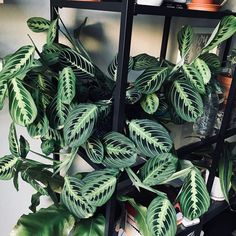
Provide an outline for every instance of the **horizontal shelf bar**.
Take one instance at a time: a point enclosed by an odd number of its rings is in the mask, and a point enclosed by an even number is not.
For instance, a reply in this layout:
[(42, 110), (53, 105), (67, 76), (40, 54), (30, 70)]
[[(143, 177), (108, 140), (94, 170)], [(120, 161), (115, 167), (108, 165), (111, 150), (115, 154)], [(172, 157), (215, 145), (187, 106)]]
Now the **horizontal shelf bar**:
[[(189, 154), (190, 153), (194, 150), (196, 150), (203, 147), (216, 143), (219, 135), (217, 133), (216, 135), (206, 138), (198, 142), (192, 143), (182, 147), (177, 150), (178, 157), (181, 159), (184, 159), (185, 155)], [(226, 131), (225, 138), (228, 138), (234, 135), (236, 135), (236, 128), (231, 128)]]
[(136, 5), (136, 9), (135, 13), (138, 14), (152, 15), (156, 15), (174, 17), (180, 17), (197, 18), (216, 19), (220, 19), (224, 16), (231, 15), (236, 15), (236, 13), (234, 13), (228, 10), (226, 11), (213, 12), (205, 11), (193, 10), (183, 9), (179, 9), (163, 7), (158, 7), (142, 5)]
[(122, 4), (121, 2), (94, 2), (80, 1), (72, 0), (74, 1), (68, 0), (51, 0), (52, 2), (52, 7), (67, 8), (85, 9), (90, 10), (106, 11), (113, 12), (121, 12), (121, 8)]

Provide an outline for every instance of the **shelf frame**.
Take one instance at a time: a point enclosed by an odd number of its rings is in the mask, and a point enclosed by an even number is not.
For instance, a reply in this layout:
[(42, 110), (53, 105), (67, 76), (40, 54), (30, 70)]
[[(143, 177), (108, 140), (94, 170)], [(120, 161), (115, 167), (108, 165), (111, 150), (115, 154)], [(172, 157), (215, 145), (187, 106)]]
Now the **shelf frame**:
[[(170, 33), (171, 22), (173, 17), (197, 18), (201, 18), (218, 20), (227, 15), (236, 15), (230, 11), (215, 12), (199, 11), (183, 9), (175, 9), (140, 5), (136, 4), (135, 0), (122, 0), (122, 2), (92, 2), (69, 0), (50, 0), (50, 10), (51, 20), (56, 19), (59, 8), (71, 8), (110, 12), (121, 12), (120, 33), (118, 59), (118, 70), (117, 81), (114, 99), (113, 132), (114, 131), (123, 133), (125, 114), (125, 93), (127, 82), (129, 58), (132, 33), (133, 17), (136, 15), (148, 15), (165, 16), (165, 21), (163, 31), (162, 44), (160, 56), (161, 59), (165, 59), (168, 45), (168, 40)], [(210, 193), (223, 145), (225, 139), (235, 134), (236, 134), (236, 128), (232, 129), (227, 129), (227, 124), (229, 123), (231, 108), (236, 90), (236, 72), (234, 72), (234, 78), (232, 83), (228, 100), (219, 134), (213, 136), (195, 143), (188, 145), (177, 150), (177, 154), (180, 155), (183, 160), (189, 152), (201, 147), (216, 143), (215, 152), (216, 157), (213, 162), (211, 167), (210, 174), (207, 185), (208, 190)], [(115, 231), (115, 218), (116, 194), (126, 191), (127, 193), (127, 187), (131, 186), (131, 180), (127, 179), (118, 183), (115, 193), (107, 204), (106, 207), (106, 221), (105, 236), (114, 236), (118, 234)], [(215, 211), (214, 209), (215, 205), (213, 204), (207, 213), (202, 218), (200, 224), (191, 228), (191, 232), (195, 231), (198, 236), (203, 224), (220, 212), (218, 207)], [(224, 52), (223, 59), (227, 56), (231, 46), (232, 38), (227, 40)], [(84, 153), (80, 153), (83, 159), (84, 159), (90, 164), (91, 164)], [(101, 169), (102, 165), (92, 165), (96, 169)], [(188, 230), (185, 229), (184, 234), (177, 233), (178, 236), (185, 235)], [(226, 209), (225, 203), (220, 209)], [(58, 33), (55, 41), (58, 42)]]

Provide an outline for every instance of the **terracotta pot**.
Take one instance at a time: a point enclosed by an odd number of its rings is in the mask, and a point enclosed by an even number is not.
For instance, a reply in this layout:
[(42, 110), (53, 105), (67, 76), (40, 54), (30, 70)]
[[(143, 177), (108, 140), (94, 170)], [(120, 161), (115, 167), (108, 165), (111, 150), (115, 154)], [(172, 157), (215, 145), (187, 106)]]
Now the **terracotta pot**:
[(213, 4), (214, 2), (214, 0), (192, 0), (191, 3), (202, 4)]
[(219, 10), (221, 7), (221, 5), (215, 4), (210, 4), (194, 3), (187, 3), (187, 8), (191, 10), (197, 10), (206, 11), (215, 12), (219, 11)]
[(232, 82), (232, 78), (231, 75), (226, 75), (220, 74), (222, 75), (219, 75), (217, 79), (218, 79), (218, 80), (222, 86), (224, 90), (224, 104), (226, 104), (227, 103), (227, 99), (229, 94), (230, 87)]

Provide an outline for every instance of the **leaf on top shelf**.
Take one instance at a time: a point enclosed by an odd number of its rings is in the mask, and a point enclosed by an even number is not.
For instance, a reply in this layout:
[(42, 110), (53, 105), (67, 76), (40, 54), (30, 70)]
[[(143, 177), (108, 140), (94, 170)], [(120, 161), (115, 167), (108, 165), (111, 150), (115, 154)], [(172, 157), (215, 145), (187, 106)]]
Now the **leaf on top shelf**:
[(169, 92), (169, 97), (172, 104), (177, 114), (184, 120), (188, 122), (194, 122), (198, 119), (197, 118), (201, 116), (203, 112), (203, 103), (202, 99), (200, 95), (193, 87), (190, 83), (185, 80), (175, 80), (173, 83), (171, 88)]
[(193, 41), (193, 30), (191, 26), (185, 26), (179, 31), (178, 35), (178, 39), (179, 49), (181, 57), (182, 57), (186, 56), (190, 49)]
[(134, 57), (133, 58), (134, 62), (133, 63), (133, 67), (132, 69), (136, 71), (144, 70), (149, 68), (153, 67), (157, 66), (156, 67), (160, 65), (160, 63), (157, 58), (156, 58), (145, 53), (143, 53), (138, 55)]
[(159, 90), (167, 77), (169, 73), (169, 68), (167, 67), (156, 67), (152, 68), (149, 68), (147, 69), (135, 80), (134, 85), (136, 89), (140, 92), (144, 94), (151, 94)]
[(59, 60), (60, 64), (63, 68), (66, 67), (71, 67), (77, 77), (81, 79), (89, 79), (94, 78), (95, 74), (95, 70), (94, 66), (90, 61), (74, 50), (72, 49), (66, 48), (62, 50), (59, 55)]
[(44, 18), (40, 17), (32, 17), (28, 19), (27, 22), (28, 27), (34, 32), (39, 33), (39, 32), (43, 32), (48, 30), (50, 26), (50, 21)]

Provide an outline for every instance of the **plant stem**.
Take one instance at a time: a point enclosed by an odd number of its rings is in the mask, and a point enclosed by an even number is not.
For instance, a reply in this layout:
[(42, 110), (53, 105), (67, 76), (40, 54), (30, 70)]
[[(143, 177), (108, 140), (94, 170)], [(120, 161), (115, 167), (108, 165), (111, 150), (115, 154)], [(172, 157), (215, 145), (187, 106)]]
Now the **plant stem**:
[(61, 163), (61, 161), (58, 161), (48, 157), (44, 155), (39, 153), (32, 150), (29, 151), (47, 160), (52, 161), (56, 163)]
[(165, 197), (166, 197), (166, 194), (151, 187), (144, 185), (138, 177), (132, 170), (131, 168), (126, 168), (126, 171), (129, 177), (136, 188), (140, 191), (139, 188), (142, 188), (154, 193), (160, 196)]

